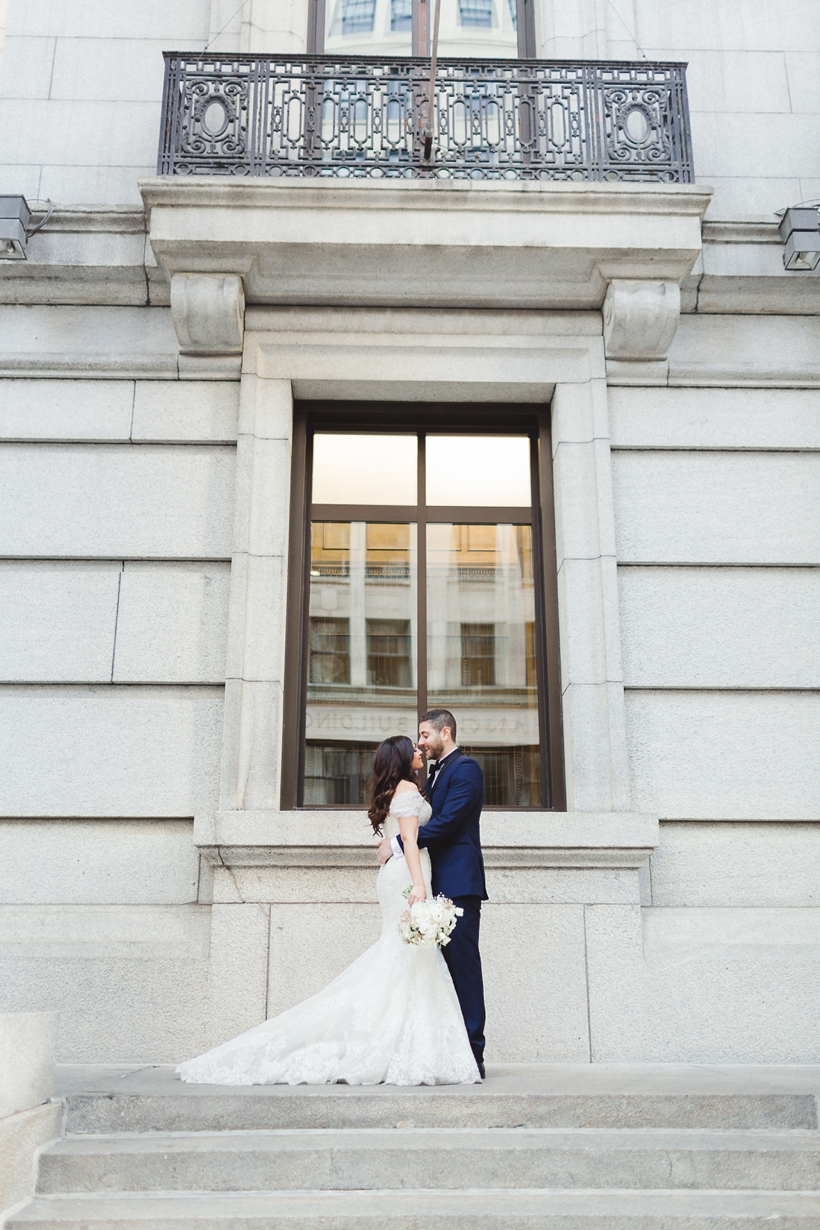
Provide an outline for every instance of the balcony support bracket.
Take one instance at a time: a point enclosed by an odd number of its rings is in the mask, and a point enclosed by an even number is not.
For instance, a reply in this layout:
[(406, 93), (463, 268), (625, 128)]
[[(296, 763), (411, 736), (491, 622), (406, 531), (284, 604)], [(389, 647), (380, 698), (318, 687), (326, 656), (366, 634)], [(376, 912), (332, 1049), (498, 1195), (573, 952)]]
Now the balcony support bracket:
[(244, 332), (245, 295), (242, 278), (236, 274), (174, 273), (171, 280), (171, 314), (180, 349), (179, 372), (181, 378), (239, 379)]
[(603, 306), (603, 321), (605, 348), (608, 361), (635, 363), (665, 363), (680, 317), (680, 288), (677, 282), (665, 281), (611, 280), (608, 286)]

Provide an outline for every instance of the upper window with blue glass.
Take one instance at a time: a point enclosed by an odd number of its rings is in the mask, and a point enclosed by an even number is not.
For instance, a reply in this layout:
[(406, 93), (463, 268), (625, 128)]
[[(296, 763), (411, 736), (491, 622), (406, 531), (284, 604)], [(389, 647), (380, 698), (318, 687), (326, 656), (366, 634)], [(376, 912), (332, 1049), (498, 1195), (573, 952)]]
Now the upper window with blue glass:
[[(329, 54), (404, 55), (429, 55), (436, 0), (312, 0), (317, 7), (317, 32), (324, 31), (324, 44), (314, 49)], [(523, 45), (519, 19), (519, 7), (525, 16), (533, 0), (441, 0), (439, 56), (456, 58), (514, 58), (529, 53)]]

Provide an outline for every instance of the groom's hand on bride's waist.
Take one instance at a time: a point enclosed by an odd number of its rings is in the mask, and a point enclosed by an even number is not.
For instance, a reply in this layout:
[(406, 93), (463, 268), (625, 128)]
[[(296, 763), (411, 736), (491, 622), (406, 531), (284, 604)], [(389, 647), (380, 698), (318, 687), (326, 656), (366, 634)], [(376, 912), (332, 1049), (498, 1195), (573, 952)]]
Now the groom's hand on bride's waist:
[(390, 839), (383, 839), (380, 843), (377, 849), (377, 857), (379, 864), (384, 865), (393, 855)]

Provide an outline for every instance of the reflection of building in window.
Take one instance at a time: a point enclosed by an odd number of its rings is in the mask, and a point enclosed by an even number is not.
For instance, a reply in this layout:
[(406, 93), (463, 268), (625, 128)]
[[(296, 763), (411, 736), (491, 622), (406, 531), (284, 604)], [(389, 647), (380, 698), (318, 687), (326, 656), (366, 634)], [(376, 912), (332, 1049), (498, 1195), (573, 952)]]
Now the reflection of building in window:
[(391, 619), (366, 619), (367, 652), (367, 681), (369, 686), (408, 688), (412, 686), (411, 665), (411, 620)]
[(464, 27), (483, 27), (488, 28), (492, 27), (493, 7), (493, 0), (459, 0), (459, 10), (460, 24)]
[(495, 625), (491, 623), (461, 623), (461, 682), (463, 687), (477, 687), (494, 686), (496, 681), (496, 665)]
[(305, 750), (305, 804), (309, 806), (356, 805), (366, 802), (368, 781), (372, 770), (372, 759), (376, 744), (361, 744), (350, 742), (312, 743), (308, 740)]
[(349, 577), (350, 563), (350, 523), (328, 522), (313, 522), (311, 529), (311, 575), (315, 577)]
[(456, 526), (456, 534), (457, 550), (461, 551), (490, 553), (486, 560), (494, 566), (497, 547), (497, 525), (478, 525)]
[(532, 620), (524, 623), (525, 637), (525, 684), (528, 689), (537, 687), (536, 668), (536, 653), (535, 624)]
[(492, 747), (464, 745), (463, 750), (477, 760), (482, 769), (485, 785), (484, 806), (503, 806), (531, 807), (538, 806), (540, 801), (539, 746)]
[(531, 527), (519, 525), (515, 527), (515, 537), (518, 561), (522, 580), (533, 581), (533, 567), (532, 538)]
[(381, 577), (386, 580), (397, 581), (409, 579), (411, 528), (409, 524), (368, 523), (366, 527), (366, 570), (369, 579)]
[(412, 31), (412, 0), (391, 0), (391, 31)]
[(311, 616), (310, 621), (310, 647), (309, 678), (311, 683), (332, 684), (346, 684), (350, 682), (350, 630), (348, 618), (325, 617)]
[(341, 6), (341, 34), (347, 35), (373, 32), (376, 0), (340, 0)]

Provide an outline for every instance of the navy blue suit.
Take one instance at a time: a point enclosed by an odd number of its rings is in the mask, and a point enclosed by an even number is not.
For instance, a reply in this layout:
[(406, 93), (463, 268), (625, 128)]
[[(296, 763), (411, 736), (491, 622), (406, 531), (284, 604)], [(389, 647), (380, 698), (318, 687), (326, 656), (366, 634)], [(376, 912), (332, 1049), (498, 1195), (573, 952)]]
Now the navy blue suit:
[(456, 748), (443, 762), (427, 793), (433, 815), (419, 830), (418, 845), (430, 851), (432, 866), (432, 890), (434, 895), (443, 894), (465, 911), (442, 952), (449, 969), (463, 1014), (468, 1035), (477, 1062), (483, 1062), (485, 1014), (483, 983), (479, 944), (481, 902), (487, 899), (484, 869), (480, 840), (480, 817), (484, 794), (483, 774), (477, 762)]

